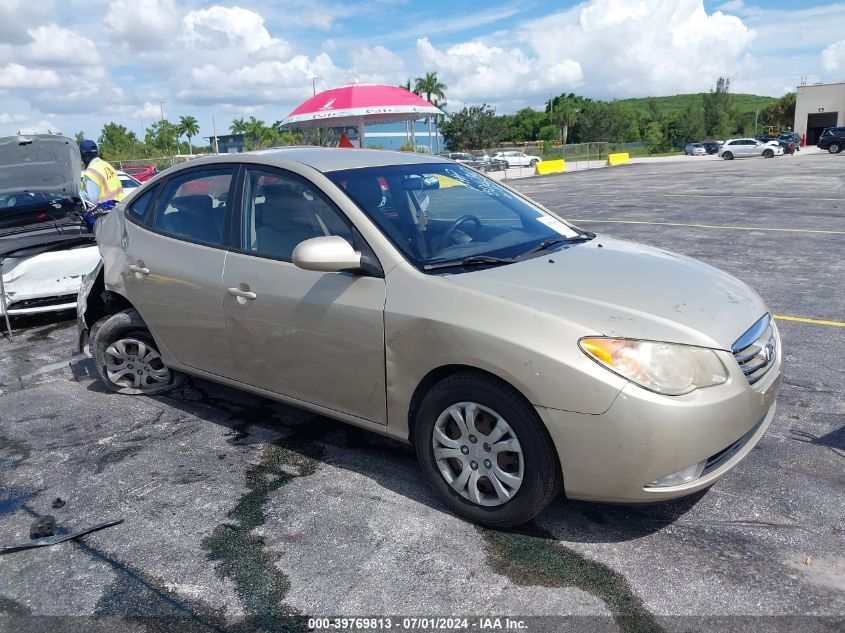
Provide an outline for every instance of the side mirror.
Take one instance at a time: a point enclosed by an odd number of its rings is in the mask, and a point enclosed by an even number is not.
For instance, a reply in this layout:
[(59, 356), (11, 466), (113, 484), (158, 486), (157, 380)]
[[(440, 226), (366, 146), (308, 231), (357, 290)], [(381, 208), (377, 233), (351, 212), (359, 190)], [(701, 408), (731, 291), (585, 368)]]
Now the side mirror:
[(339, 236), (322, 236), (309, 239), (300, 243), (294, 248), (292, 256), (294, 265), (303, 269), (324, 272), (337, 272), (352, 269), (359, 269), (361, 265), (361, 254), (355, 251), (345, 239)]

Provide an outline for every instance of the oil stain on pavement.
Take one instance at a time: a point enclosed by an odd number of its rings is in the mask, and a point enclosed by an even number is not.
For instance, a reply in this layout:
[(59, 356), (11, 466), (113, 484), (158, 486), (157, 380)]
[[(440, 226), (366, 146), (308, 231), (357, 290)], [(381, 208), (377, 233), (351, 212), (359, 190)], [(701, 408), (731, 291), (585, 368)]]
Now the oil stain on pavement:
[(663, 630), (639, 598), (634, 594), (624, 576), (603, 564), (589, 559), (560, 543), (549, 533), (537, 527), (531, 527), (512, 531), (498, 531), (485, 528), (478, 528), (487, 545), (488, 564), (497, 572), (509, 578), (512, 582), (523, 586), (574, 587), (601, 599), (610, 611), (621, 630), (627, 633), (659, 633)]

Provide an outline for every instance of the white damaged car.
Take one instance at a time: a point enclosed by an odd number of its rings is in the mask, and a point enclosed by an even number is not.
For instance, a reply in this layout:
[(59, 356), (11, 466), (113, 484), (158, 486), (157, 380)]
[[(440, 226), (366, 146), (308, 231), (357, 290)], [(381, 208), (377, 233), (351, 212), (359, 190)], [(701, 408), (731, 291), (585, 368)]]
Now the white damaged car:
[(90, 225), (83, 219), (85, 210), (79, 191), (81, 160), (77, 144), (71, 139), (62, 136), (46, 135), (22, 135), (0, 138), (0, 315), (23, 315), (75, 308), (82, 277), (93, 270), (99, 261), (99, 254)]

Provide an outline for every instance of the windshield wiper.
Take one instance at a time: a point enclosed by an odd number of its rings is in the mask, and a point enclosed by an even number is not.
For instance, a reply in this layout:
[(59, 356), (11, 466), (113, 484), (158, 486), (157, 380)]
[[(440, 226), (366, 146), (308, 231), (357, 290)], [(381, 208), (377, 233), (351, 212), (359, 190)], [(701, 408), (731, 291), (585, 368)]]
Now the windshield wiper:
[(595, 238), (595, 234), (590, 232), (586, 232), (572, 237), (556, 237), (545, 240), (529, 250), (519, 255), (519, 257), (523, 257), (543, 251), (556, 244), (563, 243), (571, 243), (588, 241)]
[(465, 267), (491, 265), (500, 265), (516, 263), (517, 259), (507, 258), (502, 258), (491, 256), (480, 255), (476, 256), (471, 256), (461, 259), (447, 260), (424, 265), (424, 270), (431, 270), (454, 267)]

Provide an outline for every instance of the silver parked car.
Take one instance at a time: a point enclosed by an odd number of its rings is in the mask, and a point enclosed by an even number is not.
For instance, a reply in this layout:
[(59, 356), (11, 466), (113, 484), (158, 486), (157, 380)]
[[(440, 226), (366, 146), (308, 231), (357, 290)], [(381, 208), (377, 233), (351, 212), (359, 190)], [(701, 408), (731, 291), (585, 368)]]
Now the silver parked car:
[(744, 283), (712, 267), (680, 255), (580, 230), (518, 193), (473, 170), (437, 157), (384, 151), (290, 148), (200, 159), (158, 175), (98, 222), (97, 235), (103, 262), (97, 273), (88, 277), (80, 297), (81, 344), (93, 356), (100, 379), (112, 390), (127, 394), (157, 394), (176, 387), (187, 373), (285, 402), (413, 444), (425, 474), (444, 502), (462, 517), (492, 526), (515, 526), (538, 514), (562, 488), (570, 498), (643, 503), (678, 497), (710, 486), (747, 456), (771, 423), (782, 378), (779, 333), (761, 298)]
[(718, 156), (726, 160), (731, 160), (735, 158), (754, 156), (758, 157), (771, 158), (775, 156), (783, 156), (784, 152), (783, 148), (777, 144), (773, 145), (767, 144), (751, 138), (743, 138), (741, 139), (729, 139), (722, 145), (718, 151)]
[(685, 146), (684, 150), (686, 155), (695, 156), (702, 156), (707, 155), (707, 150), (703, 144), (699, 143), (690, 143)]

